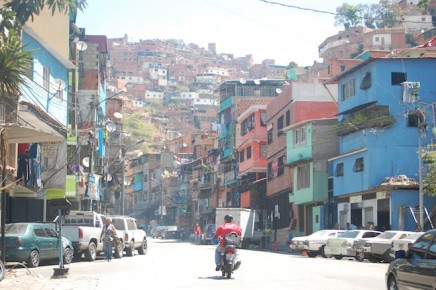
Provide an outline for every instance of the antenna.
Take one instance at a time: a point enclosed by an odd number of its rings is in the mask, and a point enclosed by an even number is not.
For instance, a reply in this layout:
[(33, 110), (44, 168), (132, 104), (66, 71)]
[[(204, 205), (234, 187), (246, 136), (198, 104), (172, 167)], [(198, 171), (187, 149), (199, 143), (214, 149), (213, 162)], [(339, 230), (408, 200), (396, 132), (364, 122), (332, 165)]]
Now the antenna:
[(243, 78), (240, 78), (239, 81), (241, 84), (245, 84), (246, 82), (247, 81)]
[(114, 114), (113, 114), (115, 118), (120, 119), (123, 117), (122, 113), (118, 112), (114, 112)]
[(89, 157), (84, 157), (82, 160), (82, 165), (83, 163), (84, 167), (89, 167), (89, 161), (90, 161)]
[(257, 86), (258, 85), (261, 83), (259, 79), (255, 79), (254, 82)]
[(276, 92), (277, 94), (281, 94), (282, 93), (282, 89), (280, 88), (276, 88)]

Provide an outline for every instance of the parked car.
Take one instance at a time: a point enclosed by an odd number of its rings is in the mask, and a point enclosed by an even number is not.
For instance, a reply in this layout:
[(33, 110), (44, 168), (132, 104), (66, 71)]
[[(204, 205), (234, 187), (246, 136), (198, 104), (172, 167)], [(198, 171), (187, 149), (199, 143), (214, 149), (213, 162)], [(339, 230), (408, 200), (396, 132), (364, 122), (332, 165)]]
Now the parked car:
[(350, 230), (343, 233), (336, 238), (331, 238), (327, 240), (324, 250), (325, 255), (330, 255), (339, 260), (345, 257), (356, 257), (356, 251), (354, 247), (355, 242), (363, 238), (372, 238), (377, 236), (381, 234), (381, 232), (372, 230)]
[(133, 256), (136, 249), (140, 255), (146, 254), (147, 250), (147, 243), (146, 234), (144, 230), (140, 229), (135, 218), (126, 216), (116, 216), (112, 218), (112, 222), (116, 229), (121, 233), (119, 238), (123, 240), (124, 248), (127, 256)]
[(424, 233), (414, 242), (409, 250), (400, 250), (396, 252), (396, 259), (390, 263), (385, 276), (386, 278), (386, 285), (389, 290), (406, 289), (436, 289), (436, 275), (435, 271), (436, 267), (436, 229), (433, 229)]
[(345, 230), (320, 230), (315, 232), (308, 236), (302, 236), (293, 238), (289, 246), (292, 249), (306, 250), (309, 257), (315, 257), (319, 254), (325, 257), (324, 250), (325, 245), (328, 238), (336, 237), (340, 234), (345, 232)]
[(366, 258), (372, 262), (379, 262), (384, 261), (390, 263), (393, 259), (390, 255), (390, 251), (392, 244), (392, 239), (400, 239), (408, 236), (414, 233), (410, 231), (396, 231), (390, 230), (384, 232), (376, 237), (372, 238), (365, 238), (358, 240), (355, 244), (356, 256), (356, 260), (362, 261)]
[[(9, 262), (25, 262), (28, 267), (38, 267), (41, 261), (52, 260), (59, 260), (59, 235), (53, 228), (46, 224), (40, 223), (12, 223), (5, 225), (5, 260)], [(71, 241), (64, 237), (62, 237), (63, 255), (63, 263), (68, 264), (72, 262), (74, 250)]]
[[(84, 254), (86, 261), (94, 261), (99, 254), (99, 253), (103, 252), (103, 244), (100, 240), (101, 232), (106, 218), (104, 215), (91, 211), (72, 211), (67, 215), (63, 216), (62, 227), (62, 234), (73, 243), (74, 249), (74, 258), (80, 258)], [(123, 256), (123, 252), (124, 246), (121, 239), (118, 239), (116, 243), (114, 241), (114, 258), (120, 258)], [(117, 237), (121, 236), (120, 232), (117, 231)]]
[(412, 245), (424, 232), (413, 232), (413, 233), (405, 237), (397, 239), (393, 239), (391, 243), (390, 255), (392, 260), (395, 259), (395, 252), (399, 250), (405, 250), (407, 251)]
[(208, 224), (206, 225), (205, 225), (200, 236), (201, 243), (204, 244), (212, 244), (212, 239), (216, 230), (216, 224)]

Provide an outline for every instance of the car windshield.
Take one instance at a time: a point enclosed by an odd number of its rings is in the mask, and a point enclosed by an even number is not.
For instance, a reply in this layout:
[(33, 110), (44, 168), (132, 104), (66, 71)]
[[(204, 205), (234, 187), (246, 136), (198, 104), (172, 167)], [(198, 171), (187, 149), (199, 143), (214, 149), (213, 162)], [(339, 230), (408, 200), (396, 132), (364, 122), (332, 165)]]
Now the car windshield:
[(5, 234), (14, 235), (21, 235), (25, 233), (27, 229), (28, 224), (9, 224), (5, 225)]
[(381, 234), (377, 236), (377, 238), (386, 239), (391, 239), (398, 233), (394, 232), (391, 232), (388, 231), (384, 232)]
[(309, 235), (312, 239), (313, 238), (324, 236), (329, 233), (327, 232), (329, 231), (322, 230), (320, 231), (318, 231)]
[(338, 236), (338, 237), (343, 238), (356, 238), (358, 236), (359, 232), (360, 231), (347, 231), (343, 233)]
[(115, 228), (119, 230), (123, 230), (125, 228), (124, 223), (125, 222), (121, 219), (114, 219), (113, 218), (112, 223), (115, 227)]

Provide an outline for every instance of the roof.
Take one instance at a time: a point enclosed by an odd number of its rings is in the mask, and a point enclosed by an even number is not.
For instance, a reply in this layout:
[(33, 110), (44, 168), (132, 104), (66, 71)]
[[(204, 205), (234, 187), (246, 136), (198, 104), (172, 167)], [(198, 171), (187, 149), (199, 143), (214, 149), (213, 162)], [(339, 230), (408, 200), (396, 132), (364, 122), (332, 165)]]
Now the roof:
[(221, 83), (216, 89), (217, 90), (224, 90), (229, 88), (233, 88), (236, 86), (242, 86), (246, 87), (253, 86), (269, 86), (280, 87), (287, 82), (286, 81), (285, 79), (274, 79), (276, 80), (270, 79), (246, 80), (240, 80), (228, 80)]
[(98, 43), (99, 45), (99, 52), (108, 54), (106, 53), (108, 53), (107, 37), (104, 35), (86, 35), (86, 41), (89, 42)]

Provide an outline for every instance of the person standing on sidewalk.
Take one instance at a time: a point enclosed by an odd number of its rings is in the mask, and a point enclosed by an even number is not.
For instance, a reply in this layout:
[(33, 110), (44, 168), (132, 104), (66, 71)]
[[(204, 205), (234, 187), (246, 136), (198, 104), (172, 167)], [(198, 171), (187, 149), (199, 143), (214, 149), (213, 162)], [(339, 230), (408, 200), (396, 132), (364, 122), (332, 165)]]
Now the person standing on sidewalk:
[(112, 223), (112, 219), (108, 217), (106, 217), (105, 224), (102, 229), (100, 237), (100, 242), (103, 241), (103, 249), (105, 256), (105, 260), (109, 262), (112, 258), (112, 245), (114, 237), (116, 233), (116, 231), (115, 227)]
[(293, 253), (293, 249), (290, 248), (291, 243), (293, 238), (293, 234), (292, 229), (289, 229), (289, 233), (288, 234), (286, 243), (287, 247), (287, 251), (290, 253)]
[(198, 223), (197, 223), (195, 227), (194, 226), (194, 230), (195, 244), (198, 245), (200, 244), (201, 229)]

